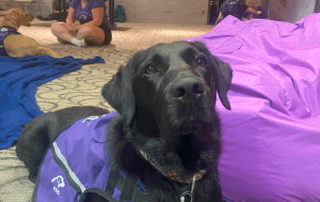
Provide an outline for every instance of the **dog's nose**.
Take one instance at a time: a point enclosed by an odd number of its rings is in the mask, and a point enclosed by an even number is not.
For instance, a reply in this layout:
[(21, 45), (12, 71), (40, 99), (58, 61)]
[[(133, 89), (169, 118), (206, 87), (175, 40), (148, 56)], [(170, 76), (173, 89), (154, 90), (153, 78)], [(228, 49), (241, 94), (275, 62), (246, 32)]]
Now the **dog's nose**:
[(174, 83), (171, 89), (171, 93), (173, 97), (181, 99), (188, 99), (195, 96), (197, 98), (201, 96), (205, 91), (205, 90), (204, 86), (202, 82), (196, 78), (192, 77), (186, 77), (180, 79)]

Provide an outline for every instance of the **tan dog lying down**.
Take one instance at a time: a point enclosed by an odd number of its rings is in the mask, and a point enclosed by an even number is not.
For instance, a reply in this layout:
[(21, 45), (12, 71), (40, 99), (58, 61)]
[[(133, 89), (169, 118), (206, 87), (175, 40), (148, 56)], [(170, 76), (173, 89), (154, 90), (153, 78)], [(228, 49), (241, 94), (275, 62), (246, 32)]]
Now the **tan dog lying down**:
[[(4, 50), (2, 49), (0, 52), (6, 52), (8, 56), (15, 57), (23, 57), (27, 55), (39, 56), (40, 55), (50, 55), (53, 57), (58, 57), (56, 53), (52, 50), (48, 48), (42, 46), (32, 38), (21, 34), (15, 31), (22, 25), (29, 26), (31, 21), (32, 21), (34, 17), (30, 15), (23, 11), (14, 11), (7, 15), (6, 15), (0, 24), (0, 39), (4, 38), (3, 42)], [(5, 35), (10, 32), (14, 34), (9, 35)], [(2, 44), (0, 40), (0, 49)]]

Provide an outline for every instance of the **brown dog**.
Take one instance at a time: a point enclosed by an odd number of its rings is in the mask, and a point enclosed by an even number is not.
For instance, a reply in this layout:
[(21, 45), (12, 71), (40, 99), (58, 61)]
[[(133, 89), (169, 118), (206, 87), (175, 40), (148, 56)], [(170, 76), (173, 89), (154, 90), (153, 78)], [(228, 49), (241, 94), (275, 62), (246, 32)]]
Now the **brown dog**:
[[(4, 38), (3, 42), (4, 50), (8, 56), (15, 57), (23, 57), (27, 55), (39, 56), (40, 55), (50, 55), (53, 57), (58, 57), (56, 53), (52, 50), (48, 48), (42, 46), (32, 38), (27, 36), (22, 35), (17, 32), (3, 37)], [(30, 15), (23, 11), (16, 10), (5, 16), (3, 20), (0, 24), (0, 35), (4, 33), (12, 28), (16, 31), (22, 25), (29, 26), (34, 17)]]

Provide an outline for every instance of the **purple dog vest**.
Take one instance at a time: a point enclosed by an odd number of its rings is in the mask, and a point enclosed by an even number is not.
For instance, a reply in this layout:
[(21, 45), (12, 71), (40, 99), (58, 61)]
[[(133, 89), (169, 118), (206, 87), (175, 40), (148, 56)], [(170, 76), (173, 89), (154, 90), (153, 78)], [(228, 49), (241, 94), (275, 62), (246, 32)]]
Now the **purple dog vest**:
[(10, 27), (0, 27), (0, 56), (8, 56), (6, 50), (5, 52), (4, 43), (4, 39), (8, 36), (14, 34), (21, 34), (14, 29)]
[(79, 120), (69, 128), (59, 135), (55, 142), (49, 148), (46, 155), (42, 161), (36, 181), (32, 201), (61, 202), (84, 201), (87, 193), (97, 193), (102, 196), (110, 202), (123, 201), (154, 201), (142, 197), (145, 195), (146, 187), (139, 179), (129, 180), (134, 178), (123, 171), (114, 171), (108, 164), (108, 160), (105, 149), (106, 135), (106, 129), (110, 121), (118, 115), (115, 111), (108, 114), (101, 116), (93, 116)]

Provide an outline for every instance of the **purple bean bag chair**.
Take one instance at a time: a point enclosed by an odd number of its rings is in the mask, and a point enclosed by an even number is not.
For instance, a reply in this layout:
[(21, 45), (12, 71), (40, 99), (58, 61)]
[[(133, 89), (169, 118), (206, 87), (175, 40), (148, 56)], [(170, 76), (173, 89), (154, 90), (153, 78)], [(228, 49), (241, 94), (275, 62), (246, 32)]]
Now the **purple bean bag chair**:
[(224, 197), (233, 201), (259, 201), (263, 202), (278, 201), (320, 201), (320, 14), (312, 14), (293, 24), (285, 22), (257, 19), (243, 22), (232, 16), (227, 17), (210, 32), (197, 38), (188, 39), (187, 41), (199, 40), (205, 43), (211, 52), (222, 60), (230, 64), (233, 70), (233, 79), (228, 95), (231, 106), (231, 112), (225, 109), (217, 98), (217, 110), (220, 114), (222, 125), (222, 153), (219, 163), (220, 182)]

